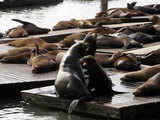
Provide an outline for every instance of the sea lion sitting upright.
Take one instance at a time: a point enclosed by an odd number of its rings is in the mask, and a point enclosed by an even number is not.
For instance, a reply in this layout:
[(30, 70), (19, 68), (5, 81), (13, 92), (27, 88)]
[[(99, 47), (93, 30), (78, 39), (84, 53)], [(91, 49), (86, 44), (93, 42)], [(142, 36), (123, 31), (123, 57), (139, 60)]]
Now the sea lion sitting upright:
[(160, 72), (159, 72), (152, 77), (148, 79), (145, 83), (141, 85), (137, 88), (136, 88), (135, 92), (132, 93), (136, 96), (152, 96), (158, 94), (160, 94)]
[(99, 66), (93, 56), (89, 55), (87, 57), (86, 55), (83, 59), (82, 57), (83, 68), (84, 66), (87, 70), (87, 72), (89, 76), (89, 81), (88, 88), (91, 92), (92, 95), (96, 97), (97, 96), (103, 96), (105, 95), (110, 96), (114, 93), (112, 89), (112, 84), (111, 80), (107, 75), (104, 70), (100, 67), (100, 64)]
[[(22, 28), (29, 34), (27, 35), (32, 35), (43, 34), (47, 33), (51, 30), (46, 28), (41, 28), (37, 26), (32, 23), (24, 21), (17, 19), (12, 19), (12, 20), (20, 23), (23, 24), (21, 27)], [(11, 29), (7, 32), (9, 35), (10, 31), (11, 31), (13, 30)], [(17, 29), (18, 28), (14, 28), (12, 29)], [(20, 27), (19, 25), (18, 27)]]
[(121, 79), (121, 81), (126, 82), (137, 82), (146, 81), (151, 77), (160, 71), (160, 64), (159, 64), (157, 65), (156, 65), (149, 67), (143, 69), (138, 71), (128, 73), (124, 75)]
[(87, 88), (86, 82), (84, 76), (84, 75), (80, 61), (80, 60), (85, 54), (85, 50), (86, 52), (87, 46), (83, 43), (85, 42), (78, 42), (76, 43), (70, 47), (66, 54), (64, 55), (60, 64), (59, 69), (56, 80), (55, 81), (55, 87), (57, 92), (60, 97), (71, 99), (73, 100), (70, 105), (69, 110), (68, 112), (71, 113), (75, 108), (79, 102), (81, 102), (87, 100), (91, 98), (91, 95)]

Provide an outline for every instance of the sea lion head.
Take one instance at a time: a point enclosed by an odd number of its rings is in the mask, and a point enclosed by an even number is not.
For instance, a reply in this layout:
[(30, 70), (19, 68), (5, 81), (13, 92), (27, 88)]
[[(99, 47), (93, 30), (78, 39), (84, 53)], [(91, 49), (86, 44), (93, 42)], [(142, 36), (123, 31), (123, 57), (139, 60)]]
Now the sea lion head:
[(130, 71), (140, 70), (140, 65), (141, 63), (137, 58), (135, 54), (128, 53), (130, 54), (125, 54), (118, 59), (114, 62), (114, 67), (118, 69)]
[(134, 2), (130, 3), (127, 3), (127, 8), (130, 9), (134, 9), (134, 8), (137, 3), (138, 2)]
[(93, 55), (94, 56), (97, 46), (96, 47), (97, 34), (92, 33), (88, 33), (84, 39), (83, 41), (86, 45), (87, 46), (86, 53), (88, 55)]
[(154, 15), (150, 17), (149, 20), (154, 24), (160, 24), (160, 17), (156, 15)]

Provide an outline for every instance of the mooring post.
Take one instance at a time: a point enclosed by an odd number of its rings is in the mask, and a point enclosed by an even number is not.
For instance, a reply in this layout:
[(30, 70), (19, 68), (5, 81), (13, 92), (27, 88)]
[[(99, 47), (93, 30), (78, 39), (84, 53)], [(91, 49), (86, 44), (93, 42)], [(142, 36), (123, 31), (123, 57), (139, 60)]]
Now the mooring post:
[(108, 8), (108, 0), (101, 0), (101, 12), (107, 10)]

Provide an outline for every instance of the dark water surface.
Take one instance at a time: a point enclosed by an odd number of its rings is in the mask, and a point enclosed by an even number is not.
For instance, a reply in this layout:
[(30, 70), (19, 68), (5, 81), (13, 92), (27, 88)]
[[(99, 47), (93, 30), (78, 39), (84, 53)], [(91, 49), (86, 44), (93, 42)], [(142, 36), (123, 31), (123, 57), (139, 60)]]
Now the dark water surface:
[[(0, 32), (3, 32), (9, 29), (18, 25), (20, 25), (17, 23), (10, 20), (14, 18), (25, 20), (34, 23), (39, 26), (44, 27), (52, 28), (52, 26), (56, 24), (58, 21), (63, 20), (69, 20), (72, 18), (82, 19), (87, 18), (92, 18), (94, 17), (96, 13), (100, 11), (100, 0), (64, 0), (64, 1), (56, 5), (41, 6), (31, 7), (19, 8), (0, 10)], [(10, 99), (0, 100), (0, 120), (98, 120), (92, 118), (84, 117), (77, 115), (69, 115), (63, 112), (59, 111), (55, 111), (46, 109), (42, 109), (28, 105), (23, 105), (21, 100)], [(109, 8), (118, 7), (126, 7), (126, 3), (128, 2), (132, 2), (133, 0), (112, 0), (113, 1), (109, 1)], [(160, 0), (134, 0), (138, 2), (138, 5), (143, 5), (148, 4), (159, 3), (160, 5)], [(100, 120), (102, 119), (97, 119)]]

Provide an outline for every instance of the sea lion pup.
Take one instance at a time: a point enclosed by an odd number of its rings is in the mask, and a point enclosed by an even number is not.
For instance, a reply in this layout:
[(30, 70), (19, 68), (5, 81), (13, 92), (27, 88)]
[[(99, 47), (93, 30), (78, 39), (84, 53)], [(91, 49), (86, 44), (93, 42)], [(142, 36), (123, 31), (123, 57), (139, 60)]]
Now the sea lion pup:
[(80, 61), (80, 60), (85, 54), (85, 50), (86, 52), (87, 46), (83, 43), (85, 42), (77, 42), (69, 48), (69, 49), (62, 59), (61, 63), (60, 64), (59, 69), (56, 80), (55, 81), (55, 87), (57, 92), (60, 97), (64, 98), (73, 99), (73, 100), (70, 105), (69, 108), (68, 112), (71, 113), (75, 108), (79, 102), (82, 102), (90, 99), (91, 97), (91, 95), (87, 88), (87, 84), (86, 86), (84, 75)]
[(155, 50), (148, 53), (144, 55), (140, 56), (139, 57), (140, 60), (142, 64), (147, 65), (153, 65), (160, 64), (160, 49), (156, 50)]
[(81, 60), (83, 64), (83, 66), (86, 70), (87, 68), (87, 74), (89, 75), (88, 82), (88, 88), (93, 97), (104, 96), (110, 97), (114, 94), (119, 94), (123, 92), (119, 92), (112, 90), (112, 86), (113, 86), (111, 79), (109, 78), (107, 74), (102, 68), (96, 61), (94, 57), (95, 56), (89, 55), (84, 57)]
[(137, 58), (135, 54), (129, 53), (128, 54), (124, 54), (120, 57), (114, 62), (114, 67), (121, 70), (134, 71), (142, 69), (140, 67), (141, 63)]
[(159, 14), (160, 12), (160, 10), (152, 7), (142, 6), (135, 6), (136, 4), (136, 2), (131, 2), (133, 3), (128, 4), (130, 3), (127, 3), (127, 8), (133, 10), (138, 10), (148, 14)]
[(132, 39), (126, 35), (125, 34), (121, 34), (121, 35), (115, 37), (115, 36), (106, 35), (102, 35), (97, 37), (97, 43), (96, 41), (97, 47), (98, 48), (120, 48), (124, 47), (122, 48), (127, 49), (135, 47), (139, 48), (143, 47), (143, 44), (141, 43), (139, 43)]
[(143, 69), (138, 71), (132, 72), (130, 72), (124, 75), (121, 79), (121, 81), (126, 82), (139, 82), (148, 80), (148, 79), (160, 71), (160, 64), (156, 65), (149, 67)]
[(144, 44), (153, 42), (160, 41), (160, 35), (151, 35), (140, 32), (136, 32), (136, 33), (131, 34), (128, 36), (136, 41)]
[(16, 27), (18, 28), (13, 28), (8, 31), (7, 33), (10, 34), (11, 31), (17, 29), (21, 29), (19, 31), (22, 29), (27, 32), (28, 35), (32, 35), (43, 34), (47, 33), (51, 30), (46, 28), (41, 28), (37, 26), (32, 23), (20, 20), (16, 19), (12, 19), (12, 20), (20, 23), (24, 25), (20, 26)]
[(75, 42), (75, 40), (83, 40), (85, 38), (86, 34), (87, 33), (75, 33), (70, 35), (69, 35), (64, 38), (64, 39), (59, 42), (59, 45), (61, 48), (68, 47), (72, 46)]
[(88, 88), (93, 96), (102, 96), (106, 95), (111, 96), (113, 93), (112, 87), (112, 83), (110, 79), (102, 68), (97, 63), (93, 56), (89, 55), (82, 58), (83, 68), (84, 66), (87, 70), (89, 77), (89, 81)]
[(150, 78), (144, 83), (137, 88), (136, 88), (135, 92), (132, 93), (136, 96), (152, 96), (158, 94), (160, 94), (160, 72), (159, 72)]
[(27, 39), (15, 40), (13, 41), (8, 43), (9, 46), (18, 47), (34, 47), (36, 42), (36, 45), (37, 43), (39, 47), (49, 50), (49, 51), (52, 50), (58, 49), (58, 45), (55, 43), (49, 43), (45, 41), (41, 38), (31, 38)]
[(57, 70), (57, 65), (55, 61), (55, 60), (51, 54), (47, 54), (47, 53), (45, 54), (41, 53), (41, 52), (38, 45), (36, 44), (35, 43), (36, 48), (31, 51), (31, 53), (30, 57), (27, 62), (28, 64), (32, 66), (32, 73), (39, 73), (53, 71)]

